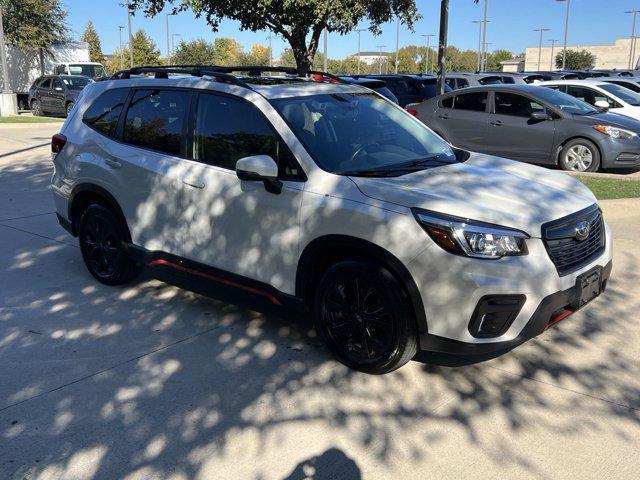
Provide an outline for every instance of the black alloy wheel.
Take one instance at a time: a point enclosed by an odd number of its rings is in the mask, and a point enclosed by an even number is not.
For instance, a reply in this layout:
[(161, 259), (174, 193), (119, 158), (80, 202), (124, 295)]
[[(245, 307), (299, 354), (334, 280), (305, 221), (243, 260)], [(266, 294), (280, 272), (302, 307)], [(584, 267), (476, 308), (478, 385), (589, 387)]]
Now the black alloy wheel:
[(85, 210), (80, 219), (78, 232), (81, 252), (86, 266), (90, 273), (100, 282), (109, 285), (118, 285), (126, 283), (131, 280), (139, 273), (140, 269), (126, 254), (124, 250), (124, 243), (126, 239), (123, 227), (113, 213), (104, 206), (97, 204), (92, 204)]
[(315, 319), (317, 329), (334, 355), (343, 363), (352, 368), (370, 373), (387, 373), (407, 363), (414, 355), (417, 349), (417, 335), (414, 316), (403, 288), (388, 270), (372, 262), (355, 260), (340, 262), (329, 269), (320, 282), (316, 295)]

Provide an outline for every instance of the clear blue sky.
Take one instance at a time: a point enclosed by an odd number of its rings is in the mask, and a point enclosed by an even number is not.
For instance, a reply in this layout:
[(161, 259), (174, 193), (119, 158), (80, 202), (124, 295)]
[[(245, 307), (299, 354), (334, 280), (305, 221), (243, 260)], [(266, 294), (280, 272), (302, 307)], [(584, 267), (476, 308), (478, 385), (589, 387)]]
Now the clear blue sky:
[[(524, 51), (525, 46), (537, 46), (538, 34), (532, 29), (542, 27), (552, 29), (545, 33), (545, 38), (563, 39), (565, 3), (554, 0), (489, 0), (489, 26), (486, 41), (492, 43), (488, 49), (507, 49), (516, 53)], [(568, 43), (580, 45), (613, 43), (616, 38), (630, 37), (631, 16), (624, 13), (625, 10), (640, 9), (640, 0), (571, 0), (571, 20)], [(125, 0), (62, 0), (69, 13), (69, 25), (75, 38), (79, 37), (88, 20), (92, 20), (101, 38), (104, 53), (111, 53), (118, 45), (118, 25), (127, 25), (126, 9), (121, 5)], [(212, 32), (203, 19), (196, 19), (190, 11), (169, 18), (171, 32), (182, 34), (176, 40), (182, 39), (189, 40), (201, 37), (210, 40), (218, 36), (233, 37), (247, 48), (256, 43), (267, 44), (266, 32), (240, 32), (237, 23), (232, 21), (223, 22), (218, 32)], [(471, 0), (451, 0), (449, 34), (449, 43), (464, 49), (477, 49), (478, 27), (470, 21), (483, 18), (483, 0), (477, 5)], [(417, 34), (438, 33), (439, 10), (439, 0), (417, 0), (418, 9), (423, 16), (412, 33), (403, 28), (400, 37), (400, 45), (419, 44), (425, 40)], [(132, 20), (132, 30), (143, 28), (156, 42), (162, 53), (166, 54), (165, 15), (161, 14), (155, 18), (146, 18), (139, 12)], [(361, 50), (376, 50), (375, 45), (386, 45), (385, 50), (391, 51), (395, 49), (395, 23), (383, 26), (383, 35), (375, 37), (368, 32), (362, 32)], [(357, 51), (357, 35), (353, 33), (345, 36), (329, 35), (329, 58), (342, 58)], [(283, 41), (273, 38), (274, 55), (278, 55), (286, 45)], [(123, 33), (123, 41), (126, 41), (126, 29)]]

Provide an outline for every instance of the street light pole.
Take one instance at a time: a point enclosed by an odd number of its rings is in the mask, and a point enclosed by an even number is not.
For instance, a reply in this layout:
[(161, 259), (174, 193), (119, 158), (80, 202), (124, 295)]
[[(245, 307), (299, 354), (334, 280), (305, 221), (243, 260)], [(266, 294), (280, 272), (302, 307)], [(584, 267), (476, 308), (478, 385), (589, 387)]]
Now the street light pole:
[(269, 66), (272, 67), (273, 65), (272, 46), (272, 32), (269, 32), (268, 38), (269, 46)]
[(121, 71), (124, 67), (123, 66), (123, 53), (122, 34), (122, 30), (126, 27), (124, 26), (118, 26), (119, 32), (119, 45), (120, 67)]
[(543, 32), (548, 31), (550, 30), (546, 28), (538, 28), (540, 29), (535, 29), (533, 30), (540, 33), (538, 61), (538, 66), (537, 70), (540, 71), (541, 59), (541, 53), (543, 37)]
[(127, 1), (127, 8), (128, 24), (128, 28), (130, 56), (130, 68), (134, 68), (134, 61), (133, 48), (134, 48), (132, 32), (131, 21), (131, 14), (129, 1)]
[(476, 20), (471, 22), (479, 25), (478, 42), (477, 60), (477, 64), (476, 71), (479, 72), (480, 70), (481, 57), (482, 53), (481, 51), (482, 39), (483, 20)]
[(170, 49), (170, 41), (169, 20), (169, 16), (174, 15), (176, 14), (174, 13), (166, 13), (166, 36), (167, 58), (167, 65), (171, 65), (172, 61), (171, 59), (172, 57)]
[(395, 62), (395, 74), (398, 74), (398, 68), (399, 50), (399, 46), (400, 26), (400, 19), (398, 16), (397, 22), (396, 41)]
[(565, 24), (564, 41), (562, 66), (562, 70), (565, 70), (566, 66), (567, 41), (569, 24), (570, 4), (571, 0), (555, 0), (561, 2), (566, 1), (566, 9)]
[(359, 76), (360, 72), (361, 52), (361, 32), (366, 31), (366, 29), (356, 29), (358, 41), (357, 42), (358, 51), (357, 56), (357, 73)]
[(550, 67), (549, 71), (553, 71), (554, 69), (554, 55), (555, 43), (559, 41), (558, 39), (549, 39), (551, 40), (547, 40), (551, 43), (551, 54)]
[(382, 48), (386, 47), (386, 45), (379, 45), (375, 46), (379, 49), (379, 54), (378, 58), (379, 62), (379, 74), (382, 74)]
[(178, 36), (178, 37), (182, 35), (178, 33), (174, 33), (172, 34), (171, 35), (171, 55), (172, 57), (175, 53), (175, 37)]
[(631, 10), (629, 11), (625, 11), (626, 14), (632, 14), (633, 21), (632, 26), (630, 46), (628, 67), (629, 69), (634, 68), (633, 63), (634, 58), (635, 40), (636, 15), (640, 10)]
[(430, 53), (430, 38), (436, 35), (432, 34), (421, 34), (422, 37), (426, 37), (426, 45), (425, 66), (425, 74), (429, 73), (430, 69), (429, 59)]
[(324, 30), (324, 50), (323, 71), (327, 73), (328, 65), (328, 32), (326, 27)]
[(486, 62), (487, 51), (486, 47), (487, 45), (486, 40), (488, 19), (487, 21), (488, 7), (488, 0), (484, 0), (484, 14), (482, 26), (482, 42), (483, 46), (481, 66), (480, 71), (484, 71), (486, 69), (486, 65), (487, 61)]

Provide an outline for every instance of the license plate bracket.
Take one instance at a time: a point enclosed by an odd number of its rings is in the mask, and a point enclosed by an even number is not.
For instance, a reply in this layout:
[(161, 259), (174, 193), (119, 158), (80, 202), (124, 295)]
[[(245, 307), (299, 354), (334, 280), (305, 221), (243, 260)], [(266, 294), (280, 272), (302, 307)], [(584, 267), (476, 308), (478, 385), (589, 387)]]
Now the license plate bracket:
[(576, 282), (576, 294), (575, 307), (580, 308), (588, 303), (598, 296), (599, 296), (602, 291), (602, 268), (599, 267), (579, 276)]

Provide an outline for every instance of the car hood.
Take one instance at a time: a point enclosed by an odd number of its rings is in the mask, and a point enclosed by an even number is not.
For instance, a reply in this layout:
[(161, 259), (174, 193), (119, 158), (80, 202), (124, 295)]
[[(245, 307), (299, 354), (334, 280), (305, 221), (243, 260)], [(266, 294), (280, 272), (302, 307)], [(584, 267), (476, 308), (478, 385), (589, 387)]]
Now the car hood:
[(363, 194), (371, 198), (411, 208), (416, 207), (437, 212), (523, 230), (533, 237), (540, 237), (542, 224), (568, 215), (597, 203), (594, 195), (584, 184), (567, 174), (484, 154), (472, 153), (466, 162), (428, 169), (396, 177), (373, 178), (369, 177), (350, 177)]
[(590, 125), (597, 125), (601, 124), (614, 126), (627, 129), (640, 134), (640, 121), (634, 118), (622, 114), (607, 112), (609, 113), (600, 113), (589, 115), (573, 115), (573, 119), (578, 122)]

